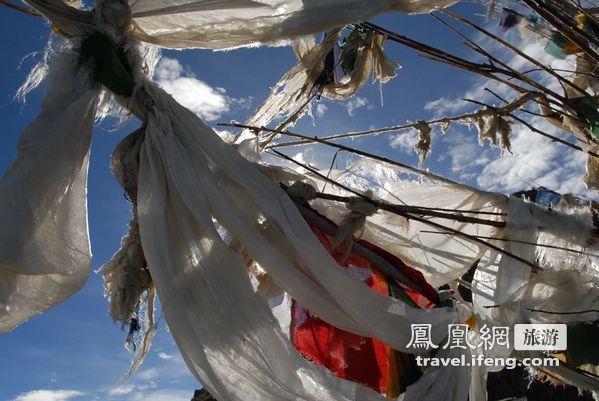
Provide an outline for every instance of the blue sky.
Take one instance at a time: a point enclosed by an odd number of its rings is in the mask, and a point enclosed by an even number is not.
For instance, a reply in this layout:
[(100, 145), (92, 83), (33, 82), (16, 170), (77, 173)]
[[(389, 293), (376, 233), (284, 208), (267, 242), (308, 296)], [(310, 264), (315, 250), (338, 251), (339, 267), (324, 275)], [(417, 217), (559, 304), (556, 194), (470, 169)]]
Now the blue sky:
[[(0, 401), (130, 400), (169, 401), (189, 400), (199, 384), (188, 372), (162, 319), (151, 353), (138, 373), (124, 385), (115, 389), (114, 385), (128, 368), (131, 356), (123, 347), (124, 332), (107, 315), (108, 301), (103, 297), (101, 276), (93, 271), (84, 289), (63, 304), (5, 334), (0, 335)], [(384, 106), (380, 103), (379, 85), (368, 85), (350, 102), (321, 101), (316, 103), (314, 120), (304, 117), (293, 130), (313, 135), (338, 133), (392, 125), (468, 110), (458, 99), (465, 94), (487, 101), (482, 80), (419, 57), (412, 50), (387, 42), (388, 56), (403, 66), (396, 78), (384, 87)], [(239, 50), (215, 53), (208, 51), (165, 51), (156, 76), (167, 90), (173, 91), (211, 123), (245, 120), (268, 95), (269, 90), (295, 62), (291, 48), (283, 47)], [(478, 146), (475, 132), (457, 126), (444, 136), (435, 133), (432, 153), (425, 166), (446, 176), (489, 190), (509, 192), (535, 184), (565, 191), (585, 192), (580, 182), (584, 159), (514, 127), (514, 155), (501, 158), (500, 150)], [(12, 99), (32, 66), (39, 60), (49, 34), (49, 28), (42, 20), (3, 8), (0, 12), (0, 34), (3, 57), (0, 66), (0, 167), (3, 171), (14, 158), (18, 136), (38, 112), (43, 86), (30, 94), (25, 105)], [(89, 181), (89, 218), (94, 270), (98, 269), (117, 250), (130, 218), (129, 205), (109, 170), (110, 155), (116, 144), (139, 124), (133, 120), (117, 126), (115, 120), (98, 123), (94, 133)], [(375, 22), (411, 37), (463, 55), (468, 54), (457, 37), (428, 16), (409, 16), (395, 14), (379, 17)], [(415, 142), (415, 131), (346, 141), (351, 145), (415, 165), (419, 160), (411, 148)], [(321, 147), (313, 147), (306, 151), (296, 147), (287, 151), (292, 157), (303, 151), (303, 159), (322, 167), (330, 163), (332, 152)], [(353, 159), (343, 154), (338, 157), (340, 168)], [(534, 41), (527, 50), (544, 58)], [(472, 14), (472, 6), (459, 6), (456, 10)]]

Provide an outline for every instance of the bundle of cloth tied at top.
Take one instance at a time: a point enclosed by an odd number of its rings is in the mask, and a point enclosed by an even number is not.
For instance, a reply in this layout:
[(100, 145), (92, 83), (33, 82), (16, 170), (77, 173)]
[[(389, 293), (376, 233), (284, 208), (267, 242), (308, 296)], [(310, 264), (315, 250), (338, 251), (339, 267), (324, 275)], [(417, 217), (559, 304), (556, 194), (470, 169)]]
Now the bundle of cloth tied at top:
[[(471, 324), (474, 337), (482, 323), (510, 324), (523, 321), (571, 322), (596, 320), (596, 312), (568, 315), (548, 315), (528, 311), (539, 302), (556, 312), (572, 311), (578, 304), (597, 311), (596, 262), (594, 257), (572, 259), (566, 249), (592, 250), (592, 225), (586, 208), (558, 213), (515, 199), (440, 180), (399, 181), (401, 171), (374, 164), (360, 163), (335, 178), (359, 185), (354, 173), (369, 174), (374, 187), (372, 204), (400, 199), (410, 205), (491, 213), (494, 224), (473, 224), (440, 216), (424, 219), (418, 214), (395, 215), (378, 209), (347, 209), (324, 199), (293, 200), (278, 184), (319, 179), (249, 161), (196, 116), (151, 82), (153, 48), (138, 41), (170, 47), (204, 47), (216, 49), (274, 43), (336, 28), (391, 10), (416, 12), (449, 5), (452, 1), (402, 0), (322, 0), (317, 3), (297, 0), (188, 2), (146, 1), (98, 1), (92, 12), (73, 8), (57, 0), (26, 0), (27, 4), (48, 18), (66, 40), (64, 47), (52, 60), (47, 78), (50, 82), (39, 116), (22, 135), (16, 160), (0, 183), (0, 330), (6, 331), (68, 298), (84, 284), (91, 260), (87, 230), (86, 183), (93, 120), (113, 100), (140, 119), (143, 126), (119, 145), (113, 157), (113, 171), (133, 204), (133, 218), (121, 248), (104, 269), (114, 319), (127, 323), (134, 318), (143, 297), (150, 303), (154, 287), (159, 296), (167, 323), (190, 370), (219, 401), (256, 400), (383, 400), (382, 393), (407, 400), (485, 400), (487, 367), (433, 367), (398, 377), (398, 366), (412, 364), (410, 355), (421, 351), (409, 348), (412, 324), (429, 325), (432, 343), (442, 344), (450, 324)], [(357, 341), (371, 343), (370, 362), (379, 367), (376, 377), (353, 371), (342, 359), (321, 360), (316, 351), (323, 339), (307, 333), (317, 327), (342, 341), (345, 352)], [(292, 342), (251, 280), (248, 265), (256, 266), (293, 299)], [(473, 303), (441, 299), (434, 288), (457, 280), (478, 260), (480, 275), (473, 282)], [(584, 388), (597, 390), (597, 383), (578, 370), (551, 367), (551, 375)], [(446, 348), (437, 351), (439, 357), (467, 356), (481, 349)], [(545, 286), (531, 298), (525, 293), (531, 284)], [(483, 245), (478, 237), (497, 238), (492, 247)], [(550, 252), (536, 245), (559, 243), (560, 247)], [(560, 299), (565, 287), (572, 291), (568, 303)], [(570, 280), (550, 281), (546, 277), (565, 274)], [(325, 368), (306, 360), (296, 349)], [(361, 230), (363, 241), (352, 239)]]

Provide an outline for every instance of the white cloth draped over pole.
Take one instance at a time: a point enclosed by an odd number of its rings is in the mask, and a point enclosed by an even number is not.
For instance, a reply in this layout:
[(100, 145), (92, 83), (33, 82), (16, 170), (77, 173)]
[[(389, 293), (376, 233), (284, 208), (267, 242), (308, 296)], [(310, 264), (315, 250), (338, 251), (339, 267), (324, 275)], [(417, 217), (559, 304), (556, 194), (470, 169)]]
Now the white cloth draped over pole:
[[(507, 241), (505, 248), (531, 261), (537, 261), (543, 270), (534, 274), (528, 266), (504, 257), (495, 252), (487, 251), (483, 257), (475, 274), (472, 286), (475, 309), (480, 319), (492, 324), (512, 324), (524, 321), (542, 323), (596, 320), (599, 316), (597, 309), (598, 300), (595, 288), (599, 277), (599, 245), (593, 237), (595, 229), (592, 222), (592, 215), (588, 208), (572, 208), (557, 213), (513, 197), (509, 199), (508, 216), (508, 225), (502, 234)], [(564, 312), (577, 312), (587, 310), (586, 314), (558, 315)], [(530, 311), (538, 309), (557, 313), (552, 314)]]
[(424, 13), (454, 4), (458, 0), (264, 0), (209, 0), (205, 1), (183, 0), (130, 0), (135, 28), (133, 35), (137, 39), (169, 48), (195, 48), (226, 49), (249, 46), (286, 44), (290, 40), (322, 32), (351, 23), (362, 22), (379, 14), (390, 11), (398, 11), (406, 13)]

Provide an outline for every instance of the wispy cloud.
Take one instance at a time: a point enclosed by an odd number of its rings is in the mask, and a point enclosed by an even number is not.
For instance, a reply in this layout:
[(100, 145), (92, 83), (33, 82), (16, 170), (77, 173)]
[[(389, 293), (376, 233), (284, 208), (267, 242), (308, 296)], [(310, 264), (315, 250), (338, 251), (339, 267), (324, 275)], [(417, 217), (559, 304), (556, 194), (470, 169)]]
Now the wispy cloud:
[(414, 153), (414, 147), (418, 141), (418, 134), (416, 130), (409, 130), (400, 133), (396, 135), (391, 139), (390, 144), (392, 147), (398, 149), (407, 154)]
[(434, 117), (448, 116), (456, 114), (464, 110), (467, 105), (467, 103), (458, 99), (457, 99), (444, 96), (437, 99), (426, 102), (424, 106), (424, 109), (432, 112)]
[(174, 390), (160, 390), (149, 392), (141, 392), (137, 393), (128, 400), (131, 401), (189, 401), (193, 395), (193, 389), (190, 389), (190, 391)]
[[(491, 161), (485, 165), (477, 179), (478, 184), (485, 189), (494, 190), (502, 190), (506, 192), (513, 192), (529, 186), (544, 186), (563, 193), (570, 192), (586, 195), (587, 191), (582, 181), (586, 157), (583, 153), (564, 150), (560, 148), (552, 142), (532, 132), (526, 128), (519, 128), (512, 134), (512, 142), (513, 154)], [(536, 118), (531, 121), (536, 126), (555, 135), (560, 134), (541, 118)]]
[(33, 390), (19, 395), (11, 401), (68, 401), (81, 396), (85, 395), (85, 393), (79, 391), (73, 390)]
[(151, 380), (156, 378), (159, 377), (159, 370), (157, 367), (153, 367), (148, 369), (143, 370), (136, 375), (138, 379), (145, 380)]
[(155, 74), (155, 78), (158, 84), (167, 92), (173, 96), (176, 100), (199, 116), (209, 121), (217, 120), (223, 114), (229, 112), (230, 108), (230, 102), (226, 95), (225, 89), (221, 88), (214, 88), (202, 81), (194, 77), (193, 74), (185, 72), (183, 67), (177, 59), (163, 57), (156, 68)]
[(348, 101), (345, 105), (349, 116), (354, 116), (356, 110), (362, 108), (366, 107), (368, 109), (372, 109), (373, 106), (372, 106), (367, 98), (363, 97), (355, 96), (355, 97)]
[(317, 117), (323, 117), (328, 109), (328, 108), (325, 104), (321, 103), (319, 103), (316, 107), (316, 111), (315, 113)]
[(170, 360), (174, 358), (175, 357), (171, 354), (170, 354), (163, 352), (158, 352), (158, 354), (157, 354), (160, 359), (166, 360)]
[(124, 384), (120, 386), (112, 389), (108, 391), (108, 395), (111, 396), (125, 395), (130, 393), (135, 390), (135, 386), (132, 384)]

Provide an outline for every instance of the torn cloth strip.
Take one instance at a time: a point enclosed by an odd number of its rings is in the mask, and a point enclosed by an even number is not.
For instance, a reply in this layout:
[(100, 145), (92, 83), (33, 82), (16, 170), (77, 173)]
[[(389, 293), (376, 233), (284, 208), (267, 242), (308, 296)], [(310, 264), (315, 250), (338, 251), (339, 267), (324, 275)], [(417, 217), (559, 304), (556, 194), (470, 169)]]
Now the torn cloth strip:
[[(374, 32), (361, 33), (357, 30), (352, 31), (348, 36), (339, 60), (352, 59), (352, 70), (339, 80), (326, 80), (327, 75), (334, 75), (332, 68), (327, 70), (325, 61), (338, 45), (338, 40), (343, 33), (340, 27), (327, 32), (321, 43), (315, 43), (312, 37), (294, 41), (294, 48), (299, 62), (287, 72), (273, 88), (270, 95), (246, 122), (246, 125), (261, 127), (276, 121), (278, 131), (293, 125), (309, 110), (311, 101), (316, 95), (331, 99), (346, 100), (355, 95), (366, 83), (372, 75), (374, 80), (382, 84), (387, 82), (395, 76), (395, 70), (400, 66), (388, 59), (383, 50), (383, 44), (386, 38)], [(255, 134), (246, 130), (236, 141), (255, 140)], [(262, 142), (263, 146), (278, 135), (270, 133)]]

